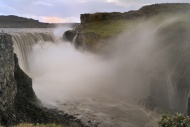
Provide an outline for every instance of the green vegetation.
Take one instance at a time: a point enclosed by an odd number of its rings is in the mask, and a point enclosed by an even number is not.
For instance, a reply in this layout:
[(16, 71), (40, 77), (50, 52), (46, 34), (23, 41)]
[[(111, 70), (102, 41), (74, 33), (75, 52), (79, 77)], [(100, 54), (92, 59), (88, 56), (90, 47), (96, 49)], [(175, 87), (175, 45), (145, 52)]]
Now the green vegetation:
[(103, 38), (108, 38), (114, 36), (119, 33), (123, 31), (127, 24), (125, 20), (102, 20), (104, 21), (99, 21), (93, 22), (86, 24), (86, 26), (83, 32), (86, 33), (91, 32), (89, 33), (93, 32), (95, 34), (99, 35)]
[(119, 20), (105, 20), (93, 22), (87, 23), (86, 22), (81, 32), (82, 32), (84, 36), (85, 34), (84, 39), (83, 37), (85, 43), (88, 48), (88, 49), (95, 50), (99, 48), (101, 44), (105, 44), (105, 40), (110, 39), (113, 37), (117, 36), (120, 33), (125, 30), (125, 29), (128, 25), (127, 21), (122, 19)]
[(66, 127), (64, 126), (53, 124), (36, 124), (38, 125), (30, 124), (21, 124), (13, 127)]
[(172, 116), (173, 115), (165, 114), (164, 114), (159, 122), (159, 127), (190, 127), (190, 118), (188, 116), (178, 113), (177, 114)]

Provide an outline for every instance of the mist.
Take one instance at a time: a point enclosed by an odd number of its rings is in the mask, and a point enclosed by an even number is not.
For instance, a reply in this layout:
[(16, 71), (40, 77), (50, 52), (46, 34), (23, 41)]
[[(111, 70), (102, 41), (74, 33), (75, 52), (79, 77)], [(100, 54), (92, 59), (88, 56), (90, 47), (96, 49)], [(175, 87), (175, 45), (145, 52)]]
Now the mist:
[[(33, 81), (33, 87), (39, 99), (44, 103), (56, 106), (60, 103), (79, 101), (89, 101), (91, 104), (93, 99), (102, 99), (106, 102), (109, 100), (114, 100), (114, 104), (107, 103), (107, 105), (111, 105), (115, 104), (119, 108), (124, 108), (128, 117), (135, 116), (134, 112), (142, 113), (142, 117), (131, 121), (126, 125), (135, 127), (148, 125), (159, 117), (149, 113), (156, 110), (159, 111), (181, 112), (185, 113), (187, 108), (187, 99), (190, 87), (185, 85), (189, 82), (187, 75), (189, 71), (184, 65), (188, 65), (189, 38), (188, 36), (190, 31), (188, 23), (190, 20), (188, 16), (176, 16), (174, 17), (165, 16), (161, 17), (156, 17), (149, 19), (144, 19), (137, 22), (129, 22), (129, 24), (125, 31), (113, 39), (108, 41), (104, 47), (96, 54), (83, 50), (77, 50), (72, 43), (60, 41), (56, 43), (50, 42), (39, 42), (33, 46), (32, 52), (28, 58), (29, 74)], [(125, 109), (120, 103), (125, 103)], [(135, 109), (131, 110), (131, 104)], [(56, 34), (60, 35), (58, 31)], [(147, 111), (147, 109), (151, 110), (153, 111)]]
[(53, 35), (54, 35), (56, 39), (61, 40), (64, 32), (73, 28), (73, 25), (66, 25), (64, 26), (60, 25), (56, 25), (54, 29), (53, 30)]
[(93, 54), (78, 51), (69, 43), (58, 43), (60, 44), (45, 43), (43, 46), (37, 45), (34, 47), (31, 62), (30, 69), (30, 73), (33, 79), (34, 88), (39, 98), (47, 102), (64, 101), (64, 99), (73, 98), (77, 98), (81, 96), (86, 96), (93, 93), (98, 94), (96, 90), (110, 84), (109, 77), (110, 70), (109, 69), (111, 65), (106, 62), (99, 57)]

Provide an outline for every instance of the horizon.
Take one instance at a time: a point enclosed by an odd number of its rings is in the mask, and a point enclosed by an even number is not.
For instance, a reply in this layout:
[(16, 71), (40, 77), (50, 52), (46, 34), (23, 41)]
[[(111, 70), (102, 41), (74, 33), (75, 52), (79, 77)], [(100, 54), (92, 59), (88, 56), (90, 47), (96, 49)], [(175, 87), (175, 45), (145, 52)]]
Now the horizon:
[[(7, 1), (0, 1), (0, 15), (14, 15), (19, 17), (23, 17), (30, 18), (37, 20), (40, 22), (47, 23), (80, 23), (80, 14), (88, 13), (105, 12), (127, 12), (131, 10), (137, 10), (141, 7), (147, 5), (165, 3), (190, 3), (190, 1), (186, 0), (154, 0), (156, 1), (150, 0), (139, 1), (131, 0), (74, 0), (70, 1), (62, 0), (54, 0), (53, 2), (50, 0), (35, 0), (31, 1), (19, 0), (9, 0)], [(30, 4), (30, 7), (26, 6)]]

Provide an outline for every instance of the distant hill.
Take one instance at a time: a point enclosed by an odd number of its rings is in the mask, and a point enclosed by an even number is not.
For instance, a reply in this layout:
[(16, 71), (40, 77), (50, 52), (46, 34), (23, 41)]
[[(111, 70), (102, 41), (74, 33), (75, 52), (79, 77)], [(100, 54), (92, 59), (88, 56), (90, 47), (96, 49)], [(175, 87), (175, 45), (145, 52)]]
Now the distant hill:
[(74, 26), (78, 24), (76, 23), (61, 23), (57, 24), (53, 23), (44, 23), (40, 22), (37, 20), (31, 19), (33, 18), (28, 18), (20, 17), (12, 15), (6, 16), (1, 15), (0, 18), (0, 28), (51, 28), (56, 26), (57, 25), (74, 25)]

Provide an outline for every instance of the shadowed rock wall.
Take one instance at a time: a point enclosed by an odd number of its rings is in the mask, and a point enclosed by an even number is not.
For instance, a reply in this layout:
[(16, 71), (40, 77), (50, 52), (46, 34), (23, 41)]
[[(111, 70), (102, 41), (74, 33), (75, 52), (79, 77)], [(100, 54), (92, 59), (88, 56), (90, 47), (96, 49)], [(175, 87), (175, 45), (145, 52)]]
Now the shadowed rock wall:
[[(4, 112), (5, 111), (12, 106), (15, 100), (15, 97), (17, 92), (17, 88), (14, 77), (14, 66), (15, 68), (14, 56), (11, 38), (11, 36), (3, 33), (1, 33), (0, 36), (0, 112)], [(8, 42), (10, 43), (7, 43)]]

